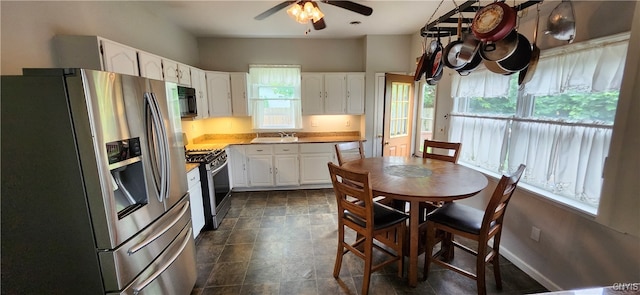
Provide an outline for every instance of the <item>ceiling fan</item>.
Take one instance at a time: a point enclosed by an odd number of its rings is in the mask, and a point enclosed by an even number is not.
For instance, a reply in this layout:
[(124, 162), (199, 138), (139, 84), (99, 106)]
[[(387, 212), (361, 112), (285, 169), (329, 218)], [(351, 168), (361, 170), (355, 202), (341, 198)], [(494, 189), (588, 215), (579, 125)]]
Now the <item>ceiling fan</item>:
[(367, 16), (371, 15), (373, 11), (372, 8), (350, 1), (337, 1), (323, 0), (319, 1), (303, 0), (297, 0), (293, 1), (285, 1), (280, 3), (253, 18), (260, 21), (288, 6), (294, 5), (287, 10), (287, 13), (297, 21), (301, 23), (307, 23), (310, 19), (315, 30), (321, 30), (327, 27), (324, 21), (324, 15), (320, 11), (316, 2), (322, 2), (355, 12)]

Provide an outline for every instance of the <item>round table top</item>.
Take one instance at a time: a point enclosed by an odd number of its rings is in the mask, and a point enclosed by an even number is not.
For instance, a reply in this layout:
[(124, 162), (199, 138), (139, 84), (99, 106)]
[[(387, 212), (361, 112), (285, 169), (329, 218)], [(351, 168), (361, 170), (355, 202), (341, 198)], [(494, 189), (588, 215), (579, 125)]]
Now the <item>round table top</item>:
[(344, 168), (352, 170), (369, 171), (372, 189), (376, 195), (382, 195), (405, 201), (450, 201), (469, 197), (475, 195), (487, 186), (488, 182), (486, 176), (476, 170), (460, 165), (444, 161), (412, 157), (393, 157), (378, 157), (366, 158), (347, 162), (343, 164)]

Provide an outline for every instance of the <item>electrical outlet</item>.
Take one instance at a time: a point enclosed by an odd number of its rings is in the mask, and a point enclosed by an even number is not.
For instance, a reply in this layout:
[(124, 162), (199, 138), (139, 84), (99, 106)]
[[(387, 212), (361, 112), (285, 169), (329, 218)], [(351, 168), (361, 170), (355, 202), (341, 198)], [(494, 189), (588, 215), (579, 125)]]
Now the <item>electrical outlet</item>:
[(348, 127), (350, 127), (350, 120), (346, 120), (345, 126)]
[(541, 231), (540, 229), (534, 226), (532, 226), (531, 232), (530, 234), (530, 238), (535, 241), (538, 242), (540, 237)]

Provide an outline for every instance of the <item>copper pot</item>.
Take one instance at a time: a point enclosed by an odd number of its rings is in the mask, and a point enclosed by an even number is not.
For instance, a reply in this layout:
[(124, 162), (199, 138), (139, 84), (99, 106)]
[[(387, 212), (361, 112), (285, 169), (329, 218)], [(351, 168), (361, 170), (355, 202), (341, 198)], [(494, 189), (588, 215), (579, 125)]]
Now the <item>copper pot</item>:
[(483, 43), (480, 47), (480, 53), (483, 59), (491, 61), (500, 61), (506, 59), (514, 53), (518, 47), (518, 43), (519, 39), (518, 34), (514, 29), (508, 35), (501, 39), (497, 41), (493, 42), (487, 42)]

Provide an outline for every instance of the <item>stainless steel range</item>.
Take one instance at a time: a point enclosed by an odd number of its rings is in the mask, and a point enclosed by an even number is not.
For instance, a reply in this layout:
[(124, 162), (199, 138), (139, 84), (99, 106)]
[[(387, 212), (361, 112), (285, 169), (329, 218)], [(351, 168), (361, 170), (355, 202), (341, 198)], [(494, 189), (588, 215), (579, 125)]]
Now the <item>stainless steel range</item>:
[(203, 200), (205, 219), (205, 224), (202, 230), (208, 230), (217, 229), (230, 208), (230, 202), (231, 192), (227, 162), (227, 155), (225, 151), (221, 149), (215, 149), (213, 150), (187, 150), (186, 157), (186, 161), (192, 163), (201, 163), (199, 169), (203, 196)]

